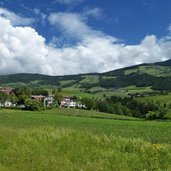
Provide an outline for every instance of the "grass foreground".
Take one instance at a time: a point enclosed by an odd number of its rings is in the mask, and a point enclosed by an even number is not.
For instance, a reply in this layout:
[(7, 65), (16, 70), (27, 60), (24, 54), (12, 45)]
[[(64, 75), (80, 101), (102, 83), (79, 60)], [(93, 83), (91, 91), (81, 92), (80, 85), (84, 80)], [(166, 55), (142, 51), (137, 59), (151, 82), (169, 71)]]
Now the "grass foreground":
[[(66, 109), (57, 109), (57, 110), (38, 112), (30, 112), (11, 110), (0, 110), (0, 170), (5, 171), (41, 171), (45, 170), (52, 171), (115, 171), (150, 170), (171, 170), (171, 130), (171, 123), (169, 122), (146, 121), (138, 120), (127, 120), (101, 119), (89, 117), (90, 113), (83, 117), (72, 116), (64, 115), (70, 111)], [(73, 109), (70, 114), (74, 113)]]

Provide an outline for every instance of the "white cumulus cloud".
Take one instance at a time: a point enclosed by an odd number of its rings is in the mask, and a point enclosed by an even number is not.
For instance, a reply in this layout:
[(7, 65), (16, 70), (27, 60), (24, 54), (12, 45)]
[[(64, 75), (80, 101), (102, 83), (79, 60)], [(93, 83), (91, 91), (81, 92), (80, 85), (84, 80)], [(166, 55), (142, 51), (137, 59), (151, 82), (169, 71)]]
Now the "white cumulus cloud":
[[(74, 13), (54, 13), (49, 16), (49, 21), (51, 25), (61, 28), (61, 30), (69, 36), (73, 36), (80, 39), (79, 43), (73, 47), (56, 48), (49, 50), (50, 55), (54, 61), (53, 64), (61, 64), (63, 60), (63, 64), (56, 68), (60, 69), (61, 74), (67, 74), (67, 69), (71, 74), (75, 73), (98, 72), (102, 72), (111, 70), (119, 68), (136, 64), (140, 64), (146, 62), (154, 62), (169, 59), (170, 57), (168, 52), (166, 55), (166, 51), (170, 51), (170, 47), (171, 41), (167, 41), (167, 46), (165, 40), (158, 40), (155, 35), (148, 35), (137, 45), (127, 45), (118, 43), (118, 39), (114, 37), (106, 35), (99, 31), (93, 30), (89, 25), (88, 27), (86, 19), (82, 15)], [(54, 56), (59, 56), (59, 58), (54, 58)], [(68, 68), (69, 65), (73, 67)]]
[(146, 36), (142, 42), (138, 45), (130, 45), (132, 46), (121, 44), (115, 44), (111, 39), (103, 38), (89, 38), (74, 47), (62, 48), (53, 48), (49, 47), (49, 56), (50, 56), (49, 60), (51, 60), (51, 65), (55, 75), (56, 73), (63, 74), (74, 74), (79, 73), (98, 72), (102, 72), (109, 71), (115, 69), (142, 63), (147, 62), (154, 62), (169, 59), (169, 53), (171, 50), (170, 46), (171, 42), (167, 42), (167, 46), (164, 42), (159, 43), (154, 35), (150, 36)]
[(58, 37), (53, 38), (53, 42), (46, 44), (44, 38), (36, 32), (36, 30), (30, 27), (17, 26), (11, 23), (9, 19), (0, 16), (0, 74), (19, 73), (37, 73), (53, 75), (58, 75), (73, 74), (93, 72), (102, 72), (136, 64), (147, 62), (153, 62), (165, 60), (171, 58), (171, 38), (166, 37), (159, 39), (154, 35), (147, 35), (138, 45), (127, 45), (119, 43), (115, 37), (109, 36), (88, 26), (87, 21), (80, 14), (72, 13), (54, 13), (49, 16), (49, 21), (52, 26), (56, 28), (60, 27), (61, 30), (69, 36), (73, 36), (80, 40), (76, 44), (68, 47), (59, 47), (54, 45)]
[(70, 36), (75, 36), (73, 37), (81, 38), (83, 37), (91, 34), (92, 35), (97, 34), (97, 31), (93, 31), (85, 22), (85, 20), (81, 15), (74, 13), (64, 13), (58, 12), (60, 13), (54, 13), (50, 14), (49, 18), (48, 19), (51, 25), (56, 26), (58, 26), (62, 31)]
[(12, 12), (7, 9), (3, 8), (0, 7), (0, 16), (3, 17), (4, 17), (10, 20), (13, 25), (24, 25), (22, 26), (27, 25), (29, 25), (33, 23), (34, 21), (34, 19), (32, 18), (20, 17), (22, 16), (16, 15), (16, 14)]
[(41, 36), (33, 29), (30, 27), (15, 27), (11, 24), (9, 20), (4, 18), (0, 17), (0, 68), (0, 73), (2, 74), (17, 73), (25, 72), (40, 73), (47, 73), (51, 74), (51, 69), (47, 64), (48, 51), (45, 44), (45, 39)]

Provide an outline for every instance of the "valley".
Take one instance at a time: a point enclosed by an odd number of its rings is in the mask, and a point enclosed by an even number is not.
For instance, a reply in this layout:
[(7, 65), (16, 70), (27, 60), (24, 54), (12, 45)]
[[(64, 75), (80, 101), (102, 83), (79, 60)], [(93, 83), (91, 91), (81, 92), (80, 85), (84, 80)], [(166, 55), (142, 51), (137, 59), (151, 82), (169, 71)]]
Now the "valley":
[[(6, 75), (0, 76), (0, 81), (1, 87), (8, 86), (14, 87), (16, 91), (16, 96), (19, 101), (24, 100), (33, 105), (41, 105), (34, 100), (28, 100), (31, 93), (38, 96), (42, 93), (56, 96), (61, 99), (63, 97), (71, 97), (84, 104), (84, 101), (90, 108), (85, 109), (73, 108), (63, 108), (55, 105), (50, 107), (36, 108), (32, 111), (28, 108), (24, 110), (15, 107), (9, 108), (0, 107), (0, 170), (5, 171), (17, 171), (30, 170), (77, 171), (84, 170), (100, 171), (104, 170), (111, 171), (116, 170), (120, 171), (133, 170), (171, 170), (171, 137), (170, 133), (171, 125), (171, 98), (170, 85), (171, 71), (170, 61), (166, 61), (160, 63), (139, 65), (99, 74), (95, 73), (65, 76), (49, 76), (37, 74), (22, 74)], [(23, 92), (28, 93), (27, 97)]]

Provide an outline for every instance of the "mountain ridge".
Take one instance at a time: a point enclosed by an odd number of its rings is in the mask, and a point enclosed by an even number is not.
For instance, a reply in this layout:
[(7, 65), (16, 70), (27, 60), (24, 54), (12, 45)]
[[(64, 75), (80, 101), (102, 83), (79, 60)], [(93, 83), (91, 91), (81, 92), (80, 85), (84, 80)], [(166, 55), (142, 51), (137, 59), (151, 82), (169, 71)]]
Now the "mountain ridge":
[(132, 85), (139, 86), (150, 86), (154, 89), (165, 90), (171, 90), (171, 59), (161, 62), (147, 63), (131, 66), (102, 73), (89, 73), (85, 74), (67, 75), (52, 76), (34, 73), (35, 74), (29, 73), (21, 73), (5, 75), (0, 75), (0, 85), (12, 85), (16, 86), (20, 84), (27, 84), (33, 87), (50, 86), (56, 86), (64, 88), (74, 86), (74, 85), (80, 88), (86, 89), (90, 89), (90, 88), (99, 86), (105, 88), (117, 88), (124, 87)]

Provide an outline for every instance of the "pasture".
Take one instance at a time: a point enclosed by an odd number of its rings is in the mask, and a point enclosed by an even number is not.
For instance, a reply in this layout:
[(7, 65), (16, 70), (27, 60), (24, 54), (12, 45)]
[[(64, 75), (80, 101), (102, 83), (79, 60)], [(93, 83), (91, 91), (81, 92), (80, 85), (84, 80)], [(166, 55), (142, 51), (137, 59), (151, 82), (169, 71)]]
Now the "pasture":
[(91, 111), (84, 111), (72, 109), (59, 109), (47, 110), (40, 112), (30, 112), (14, 110), (1, 109), (0, 112), (0, 170), (5, 171), (45, 170), (60, 171), (111, 171), (115, 170), (119, 171), (140, 170), (171, 170), (171, 123), (168, 121), (150, 121), (138, 120), (134, 118), (118, 115), (107, 114)]

